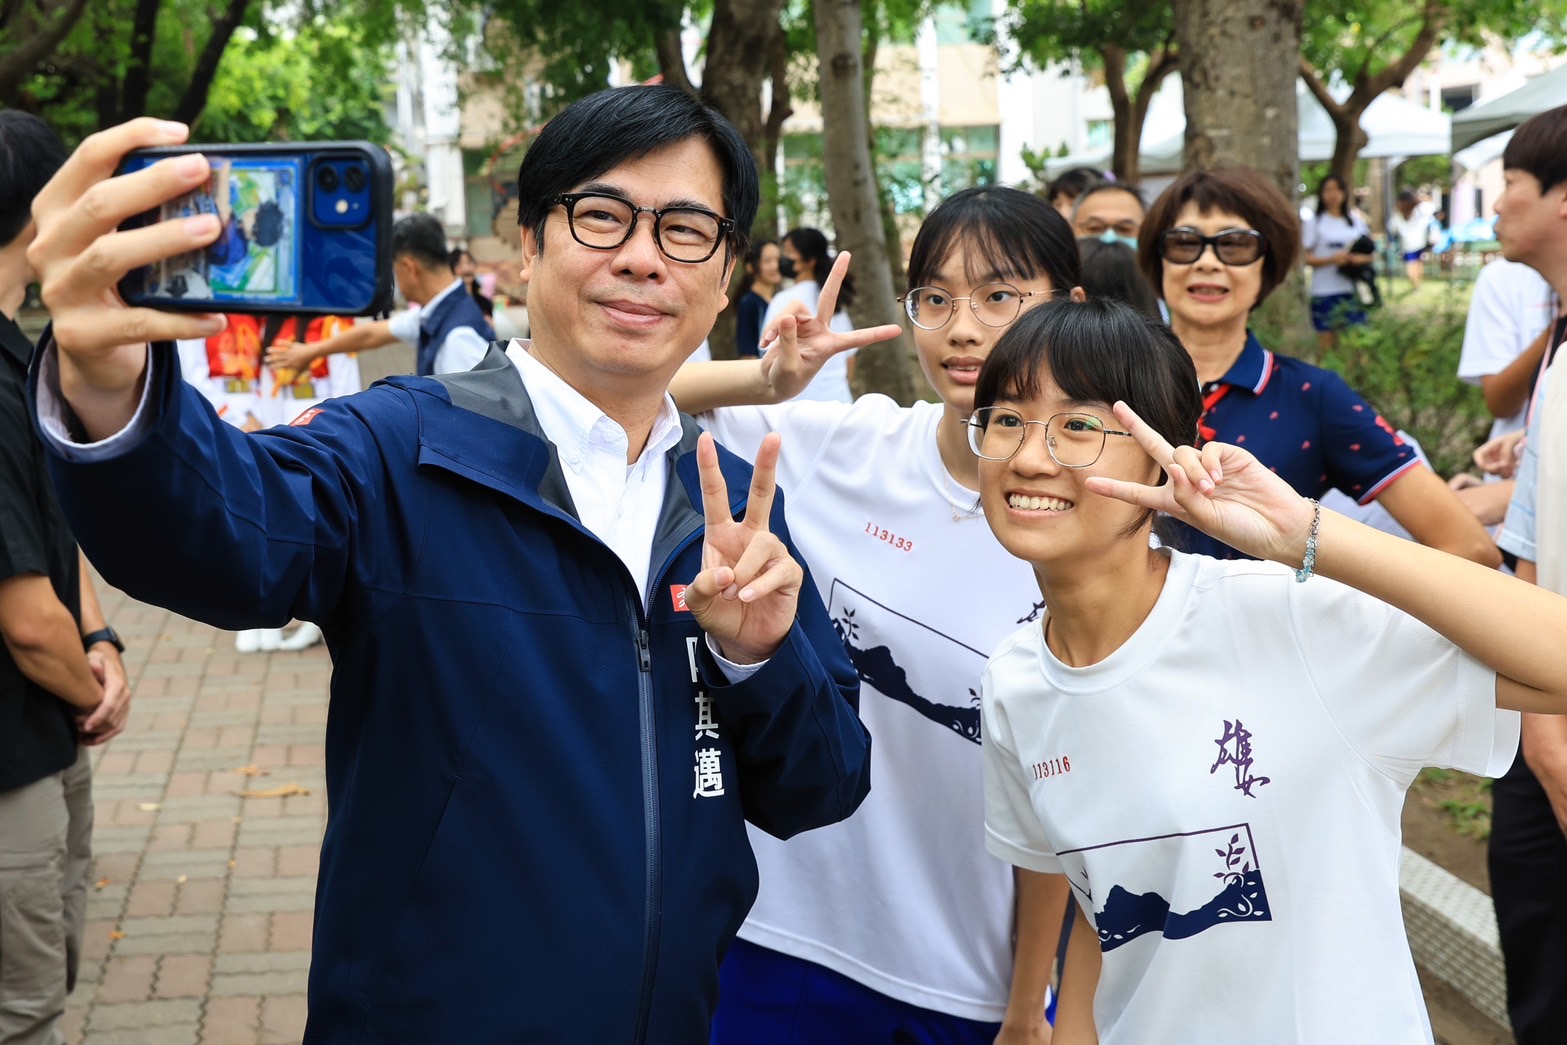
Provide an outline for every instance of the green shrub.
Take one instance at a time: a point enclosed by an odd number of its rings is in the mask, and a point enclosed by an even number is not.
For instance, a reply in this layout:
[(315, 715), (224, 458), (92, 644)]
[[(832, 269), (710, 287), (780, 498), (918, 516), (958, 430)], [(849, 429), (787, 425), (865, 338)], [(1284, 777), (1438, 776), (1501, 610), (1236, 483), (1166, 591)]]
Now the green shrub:
[(1481, 391), (1456, 377), (1463, 338), (1467, 303), (1458, 295), (1443, 295), (1437, 302), (1421, 301), (1421, 308), (1387, 307), (1372, 312), (1369, 324), (1344, 331), (1336, 347), (1322, 355), (1318, 364), (1336, 371), (1393, 425), (1417, 438), (1436, 472), (1446, 478), (1469, 467), (1472, 450), (1486, 438), (1491, 421)]

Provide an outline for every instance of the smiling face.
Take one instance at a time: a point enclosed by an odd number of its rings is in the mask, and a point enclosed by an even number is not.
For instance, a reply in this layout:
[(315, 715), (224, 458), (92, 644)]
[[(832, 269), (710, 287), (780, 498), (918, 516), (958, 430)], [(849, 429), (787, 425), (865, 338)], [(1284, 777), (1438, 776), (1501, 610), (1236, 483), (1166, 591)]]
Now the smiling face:
[[(1182, 265), (1165, 259), (1162, 264), (1162, 293), (1171, 314), (1171, 326), (1179, 333), (1184, 329), (1208, 329), (1244, 326), (1260, 294), (1263, 270), (1262, 258), (1248, 265), (1227, 265), (1220, 262), (1212, 246), (1207, 246), (1197, 261)], [(1253, 225), (1237, 215), (1221, 210), (1201, 212), (1195, 203), (1187, 203), (1176, 216), (1173, 227), (1191, 227), (1210, 237), (1229, 229), (1252, 229)]]
[[(574, 240), (563, 205), (548, 211), (540, 243), (531, 228), (524, 228), (522, 281), (527, 284), (533, 354), (602, 409), (606, 401), (662, 397), (672, 375), (708, 334), (719, 311), (725, 306), (731, 256), (725, 243), (708, 261), (692, 264), (667, 259), (655, 243), (653, 215), (640, 212), (632, 236), (618, 248), (593, 249)], [(727, 217), (722, 194), (722, 171), (709, 144), (694, 137), (625, 162), (571, 191), (593, 191), (620, 196), (643, 208), (699, 207)]]
[[(965, 419), (974, 408), (974, 387), (980, 368), (996, 341), (1008, 328), (991, 326), (980, 322), (969, 300), (956, 301), (956, 312), (944, 326), (934, 331), (913, 327), (920, 365), (929, 383), (951, 412)], [(970, 299), (979, 287), (1003, 279), (988, 271), (983, 257), (970, 259), (968, 246), (960, 238), (951, 254), (932, 273), (927, 285), (946, 291), (948, 295)], [(1021, 299), (1021, 308), (1025, 310), (1046, 300), (1053, 289), (1050, 279), (1042, 274), (1030, 279), (1004, 279), (1007, 283), (1023, 292), (1041, 292)]]
[[(1142, 509), (1087, 491), (1085, 479), (1096, 475), (1147, 483), (1156, 482), (1160, 469), (1129, 436), (1106, 435), (1100, 458), (1086, 468), (1065, 468), (1050, 455), (1045, 430), (1039, 425), (1029, 424), (1021, 446), (1008, 461), (980, 460), (980, 490), (985, 516), (998, 540), (1009, 553), (1034, 565), (1043, 577), (1058, 562), (1076, 567), (1106, 555), (1145, 554), (1148, 543), (1146, 529), (1127, 534), (1143, 517)], [(1122, 430), (1108, 404), (1067, 399), (1049, 373), (1041, 373), (1037, 396), (1000, 396), (993, 405), (1014, 410), (1026, 420), (1047, 421), (1065, 412), (1091, 416), (1107, 430)], [(1057, 418), (1052, 426), (1063, 424), (1066, 419)]]

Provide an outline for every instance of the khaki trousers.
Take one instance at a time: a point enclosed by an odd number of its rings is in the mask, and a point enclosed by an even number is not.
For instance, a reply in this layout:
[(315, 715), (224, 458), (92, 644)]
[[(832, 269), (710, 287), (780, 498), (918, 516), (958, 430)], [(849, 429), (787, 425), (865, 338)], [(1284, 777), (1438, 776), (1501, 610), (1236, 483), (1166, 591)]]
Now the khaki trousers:
[(80, 958), (90, 866), (93, 813), (90, 764), (86, 747), (81, 747), (73, 767), (32, 784), (0, 794), (0, 1045), (62, 1045), (58, 1024), (64, 1012), (66, 997), (75, 984)]

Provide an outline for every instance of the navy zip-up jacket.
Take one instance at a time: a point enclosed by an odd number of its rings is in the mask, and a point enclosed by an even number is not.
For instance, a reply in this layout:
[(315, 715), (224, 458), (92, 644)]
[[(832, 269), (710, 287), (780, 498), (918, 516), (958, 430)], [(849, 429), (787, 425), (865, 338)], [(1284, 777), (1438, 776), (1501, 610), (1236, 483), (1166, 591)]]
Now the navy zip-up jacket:
[[(622, 561), (577, 522), (553, 446), (542, 437), (520, 377), (496, 345), (475, 371), (436, 378), (398, 378), (306, 413), (301, 423), (248, 436), (228, 425), (180, 377), (170, 345), (154, 347), (151, 430), (109, 462), (70, 463), (51, 450), (51, 473), (82, 547), (108, 580), (136, 597), (228, 629), (282, 625), (290, 616), (320, 622), (335, 662), (326, 740), (329, 813), (318, 886), (307, 1043), (705, 1043), (723, 954), (756, 896), (757, 876), (743, 820), (782, 837), (848, 817), (869, 790), (869, 737), (856, 717), (857, 677), (807, 575), (797, 622), (776, 654), (748, 680), (728, 685), (691, 615), (670, 591), (699, 573), (703, 520), (691, 420), (677, 449), (652, 556), (646, 607)], [(737, 515), (749, 488), (749, 466), (719, 452)], [(787, 541), (780, 496), (772, 530)]]

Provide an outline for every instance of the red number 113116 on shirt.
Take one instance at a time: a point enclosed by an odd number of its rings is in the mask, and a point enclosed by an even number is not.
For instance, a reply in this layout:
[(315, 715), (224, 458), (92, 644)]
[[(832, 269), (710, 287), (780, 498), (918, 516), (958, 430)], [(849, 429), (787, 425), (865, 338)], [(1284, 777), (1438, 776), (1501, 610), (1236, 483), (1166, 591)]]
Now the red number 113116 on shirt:
[(1040, 762), (1034, 763), (1031, 767), (1034, 779), (1041, 780), (1061, 775), (1070, 771), (1070, 764), (1069, 757), (1063, 756), (1058, 758), (1050, 759)]

